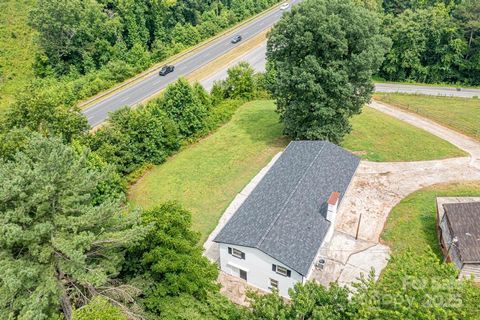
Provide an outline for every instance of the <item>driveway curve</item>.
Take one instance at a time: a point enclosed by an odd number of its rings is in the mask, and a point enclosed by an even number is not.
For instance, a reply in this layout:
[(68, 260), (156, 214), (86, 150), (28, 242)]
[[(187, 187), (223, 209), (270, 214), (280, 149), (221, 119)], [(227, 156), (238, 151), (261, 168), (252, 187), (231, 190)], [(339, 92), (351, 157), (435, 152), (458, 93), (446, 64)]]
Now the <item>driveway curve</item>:
[(373, 267), (377, 277), (388, 262), (390, 251), (388, 247), (380, 243), (380, 237), (390, 211), (405, 197), (415, 191), (434, 184), (464, 181), (480, 181), (480, 142), (422, 117), (379, 102), (374, 101), (368, 106), (429, 132), (453, 144), (468, 153), (470, 157), (454, 158), (442, 160), (411, 162), (376, 162), (362, 161), (344, 199), (343, 203), (338, 213), (334, 235), (330, 242), (321, 252), (322, 257), (328, 259), (324, 270), (314, 272), (312, 278), (324, 284), (337, 281), (341, 284), (349, 284), (355, 281), (362, 273), (366, 274)]

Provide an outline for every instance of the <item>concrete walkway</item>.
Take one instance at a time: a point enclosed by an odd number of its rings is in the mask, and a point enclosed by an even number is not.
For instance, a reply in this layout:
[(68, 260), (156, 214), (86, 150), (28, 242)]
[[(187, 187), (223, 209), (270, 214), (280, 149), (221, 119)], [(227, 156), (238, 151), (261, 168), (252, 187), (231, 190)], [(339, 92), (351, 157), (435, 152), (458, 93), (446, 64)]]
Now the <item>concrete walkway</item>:
[(325, 285), (334, 280), (347, 285), (356, 280), (362, 273), (367, 274), (373, 267), (377, 278), (386, 265), (390, 252), (388, 247), (379, 243), (380, 237), (389, 213), (400, 201), (411, 193), (422, 188), (439, 183), (447, 183), (461, 181), (480, 181), (480, 143), (471, 138), (417, 115), (383, 104), (373, 101), (370, 107), (429, 132), (451, 143), (470, 154), (468, 157), (429, 161), (413, 162), (385, 162), (381, 163), (362, 161), (342, 204), (336, 223), (334, 237), (322, 250), (321, 255), (327, 262), (323, 270), (316, 270), (312, 278)]

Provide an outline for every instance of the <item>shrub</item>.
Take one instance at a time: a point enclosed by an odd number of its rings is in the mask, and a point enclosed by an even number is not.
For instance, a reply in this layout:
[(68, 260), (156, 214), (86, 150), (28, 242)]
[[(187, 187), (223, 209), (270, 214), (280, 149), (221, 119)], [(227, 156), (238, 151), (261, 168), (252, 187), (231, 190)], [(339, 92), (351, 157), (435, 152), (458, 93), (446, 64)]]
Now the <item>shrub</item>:
[(192, 136), (203, 129), (205, 124), (205, 118), (208, 113), (208, 105), (205, 105), (207, 93), (198, 86), (191, 86), (186, 79), (181, 78), (176, 82), (168, 86), (163, 96), (156, 104), (157, 107), (153, 107), (154, 113), (162, 113), (161, 109), (177, 124), (181, 138), (188, 138)]
[(114, 306), (106, 299), (97, 295), (96, 297), (92, 299), (90, 303), (79, 309), (74, 310), (72, 318), (74, 320), (128, 320), (128, 317), (122, 313), (120, 309)]
[(160, 164), (170, 155), (180, 147), (180, 139), (176, 125), (163, 111), (159, 110), (154, 111), (149, 108), (143, 107), (136, 109), (123, 108), (112, 114), (110, 126), (100, 130), (87, 138), (87, 143), (91, 149), (108, 163), (114, 164), (119, 172), (123, 175), (129, 174), (145, 163)]

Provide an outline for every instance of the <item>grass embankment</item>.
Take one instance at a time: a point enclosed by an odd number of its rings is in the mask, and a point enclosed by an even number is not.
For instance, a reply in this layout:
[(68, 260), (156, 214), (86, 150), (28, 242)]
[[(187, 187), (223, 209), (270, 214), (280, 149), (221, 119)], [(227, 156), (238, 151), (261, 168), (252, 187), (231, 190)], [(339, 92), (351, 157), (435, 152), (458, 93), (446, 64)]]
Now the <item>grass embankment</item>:
[(2, 0), (0, 3), (0, 113), (2, 113), (5, 109), (13, 100), (15, 93), (29, 81), (33, 76), (33, 70), (32, 66), (37, 48), (34, 43), (34, 31), (28, 26), (29, 12), (36, 0)]
[(466, 156), (466, 153), (448, 142), (430, 134), (430, 133), (406, 123), (398, 120), (369, 107), (365, 107), (361, 115), (355, 116), (352, 120), (353, 132), (345, 138), (343, 146), (348, 149), (356, 152), (364, 159), (372, 161), (418, 161), (449, 158), (453, 157)]
[(466, 183), (444, 184), (437, 185), (425, 188), (411, 194), (402, 200), (390, 213), (381, 237), (384, 242), (396, 253), (409, 249), (419, 254), (423, 253), (426, 247), (430, 247), (440, 258), (441, 252), (436, 233), (436, 197), (461, 196), (480, 196), (480, 182), (475, 183)]
[[(240, 107), (230, 122), (208, 137), (186, 148), (163, 164), (155, 167), (132, 187), (129, 194), (131, 202), (144, 208), (150, 208), (168, 200), (176, 200), (193, 212), (193, 228), (201, 233), (203, 242), (216, 225), (223, 212), (236, 195), (269, 161), (275, 154), (283, 149), (288, 142), (281, 134), (282, 129), (273, 101), (255, 101)], [(375, 134), (363, 135), (358, 133), (354, 140), (363, 145), (362, 139), (375, 141), (366, 142), (373, 154), (380, 154), (388, 160), (390, 149), (375, 151), (374, 148), (383, 148), (383, 144), (376, 141), (389, 135), (390, 131), (384, 131), (385, 127), (373, 123), (386, 121), (373, 112), (366, 111), (362, 117), (368, 117), (365, 122), (370, 124)], [(405, 138), (403, 142), (407, 146), (404, 150), (405, 157), (418, 154), (422, 148), (418, 143), (413, 144)], [(392, 118), (391, 122), (398, 127), (396, 134), (401, 137), (406, 129), (399, 121)], [(440, 143), (433, 137), (423, 139), (434, 145)]]
[(272, 157), (286, 146), (287, 140), (281, 136), (282, 128), (272, 102), (266, 101), (256, 101), (242, 106), (233, 117), (231, 121), (215, 133), (195, 144), (188, 147), (170, 159), (164, 164), (154, 168), (130, 190), (130, 198), (134, 204), (138, 204), (145, 208), (149, 208), (168, 200), (177, 200), (192, 212), (193, 228), (201, 233), (201, 241), (203, 242), (216, 225), (218, 220), (223, 212), (239, 191), (270, 161)]
[(449, 97), (444, 97), (421, 95), (390, 93), (374, 94), (374, 99), (378, 100), (405, 110), (416, 113), (471, 137), (480, 141), (480, 99)]

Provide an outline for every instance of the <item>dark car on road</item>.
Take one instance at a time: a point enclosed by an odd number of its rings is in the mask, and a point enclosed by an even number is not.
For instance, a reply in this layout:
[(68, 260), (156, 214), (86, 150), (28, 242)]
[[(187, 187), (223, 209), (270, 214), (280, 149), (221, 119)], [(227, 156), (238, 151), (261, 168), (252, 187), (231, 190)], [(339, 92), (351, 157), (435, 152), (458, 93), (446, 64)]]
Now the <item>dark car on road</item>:
[(240, 42), (242, 40), (242, 36), (241, 35), (237, 35), (235, 36), (231, 39), (231, 43), (235, 44), (236, 43)]
[(165, 76), (170, 73), (174, 71), (175, 67), (172, 65), (165, 65), (167, 66), (163, 66), (159, 72), (160, 77), (161, 76)]

